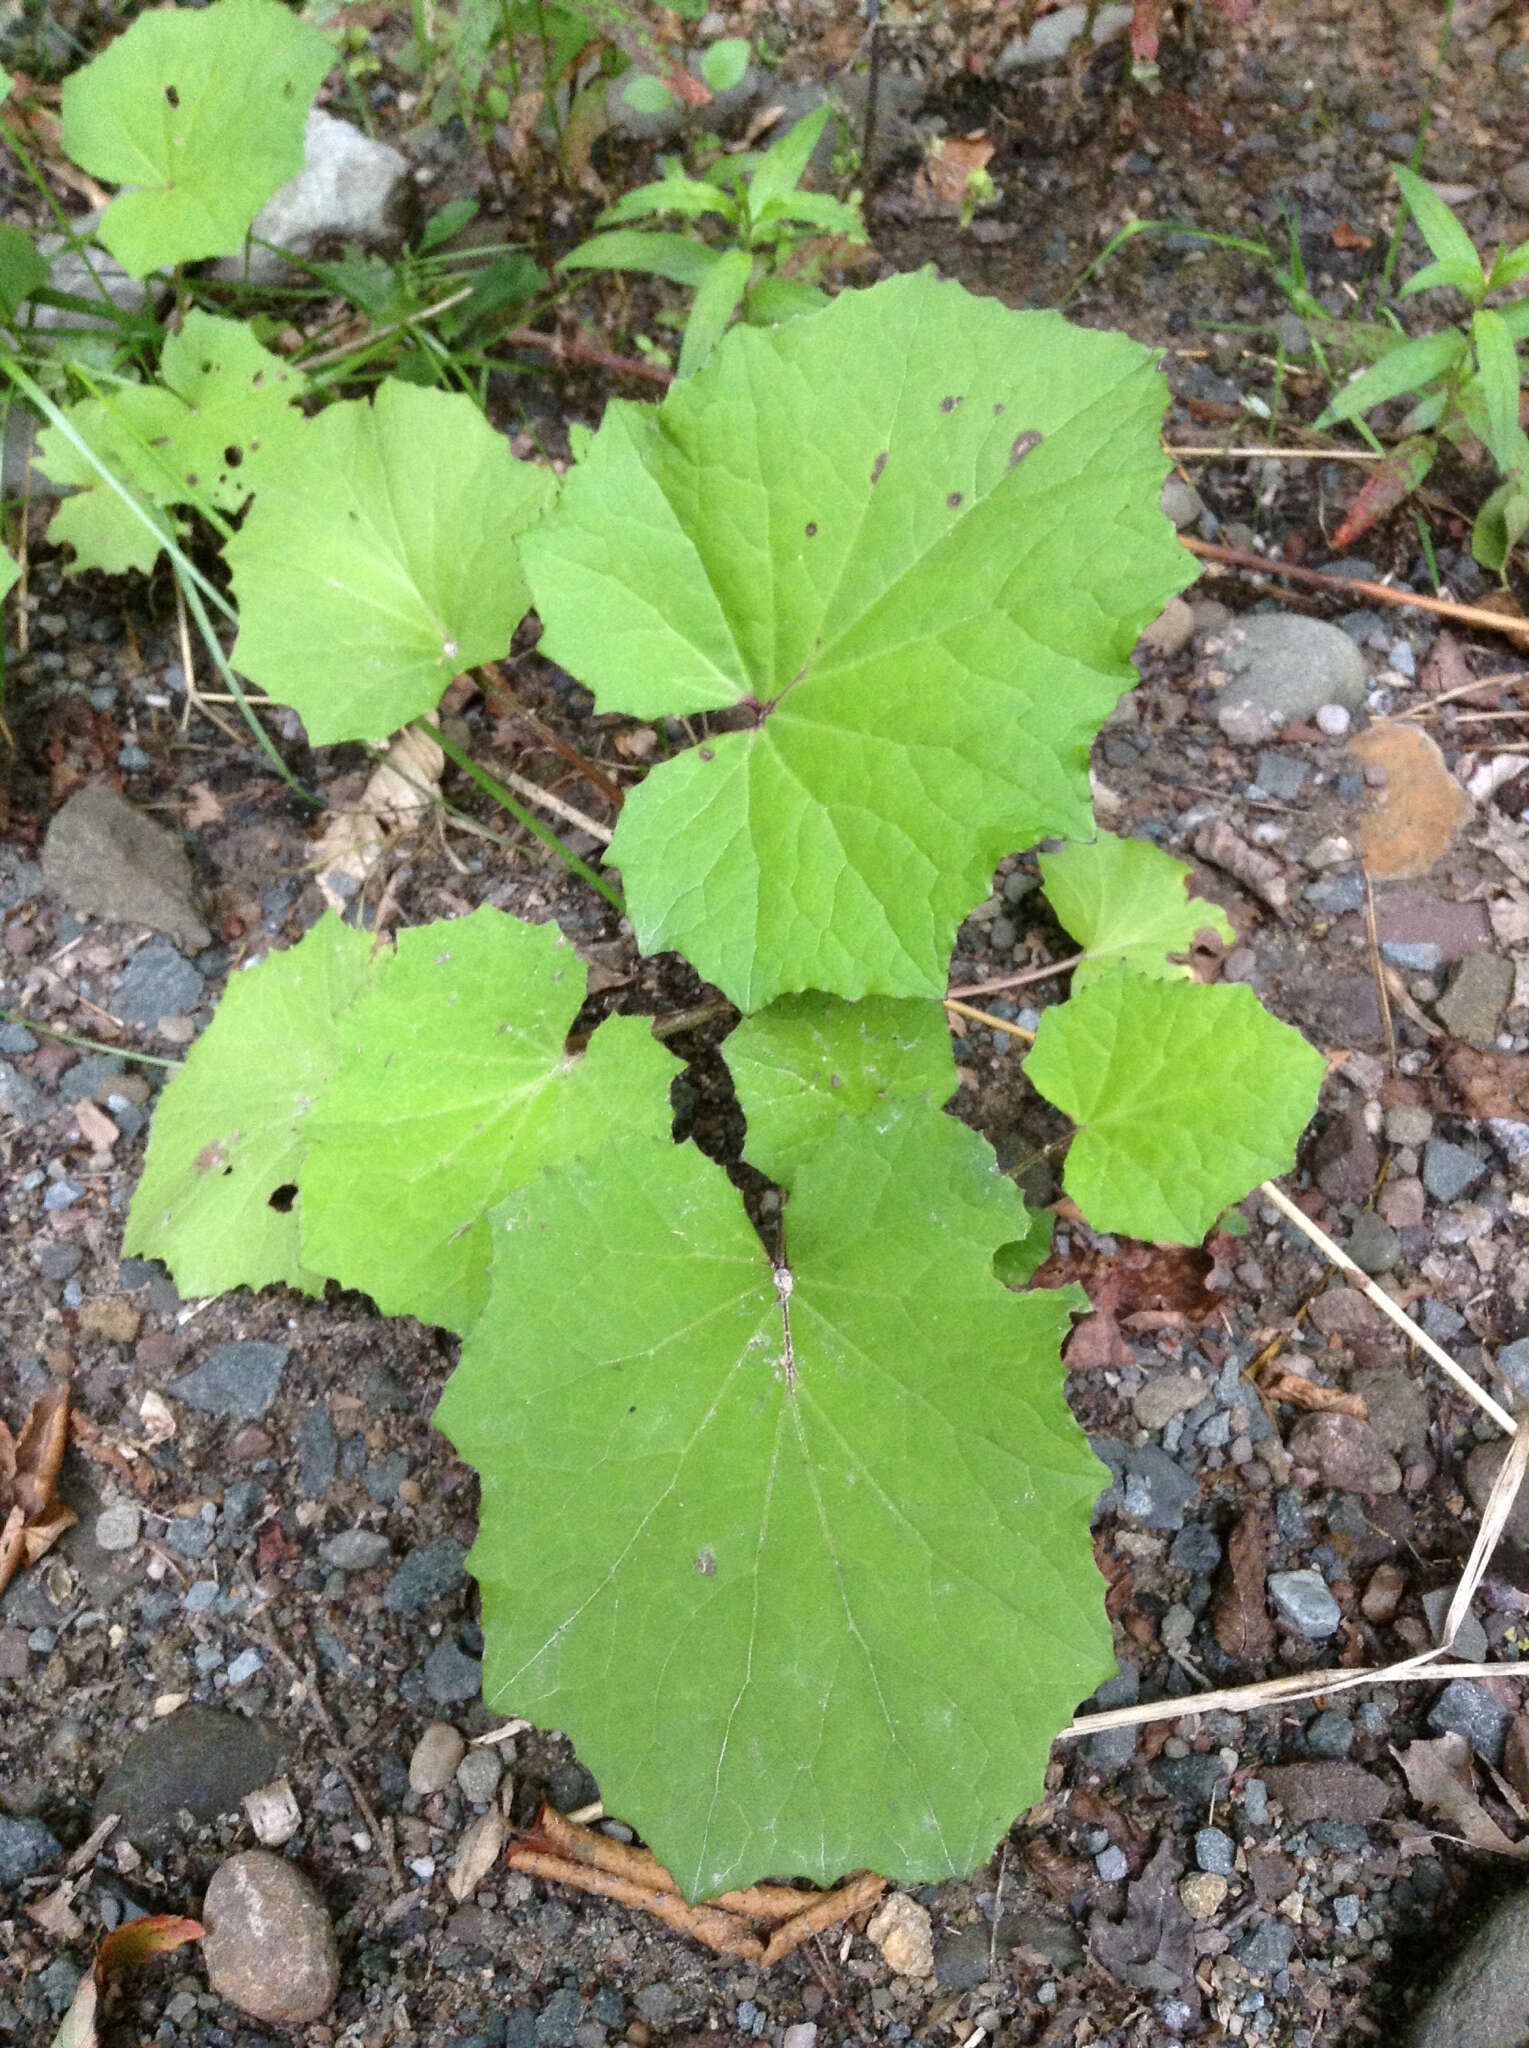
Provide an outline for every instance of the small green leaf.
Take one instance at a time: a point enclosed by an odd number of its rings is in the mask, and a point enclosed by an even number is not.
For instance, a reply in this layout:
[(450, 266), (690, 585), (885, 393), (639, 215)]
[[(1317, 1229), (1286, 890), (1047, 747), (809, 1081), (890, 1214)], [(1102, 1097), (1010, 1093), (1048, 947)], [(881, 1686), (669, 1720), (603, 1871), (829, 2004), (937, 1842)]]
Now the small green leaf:
[(741, 302), (751, 274), (753, 259), (747, 249), (733, 248), (721, 252), (698, 289), (685, 328), (676, 376), (683, 379), (693, 375), (709, 358)]
[(463, 197), (448, 202), (434, 213), (427, 222), (419, 237), (418, 247), (419, 253), (425, 253), (449, 240), (475, 219), (480, 209), (477, 200)]
[[(596, 218), (601, 229), (673, 212), (687, 218), (698, 218), (715, 214), (734, 219), (737, 209), (734, 198), (715, 184), (688, 177), (673, 158), (665, 161), (663, 178), (627, 191)], [(571, 258), (563, 258), (561, 267), (570, 263)]]
[(1150, 842), (1101, 832), (1093, 842), (1071, 842), (1055, 852), (1038, 857), (1046, 895), (1063, 927), (1091, 957), (1073, 970), (1073, 995), (1117, 966), (1160, 979), (1182, 979), (1188, 968), (1170, 961), (1168, 955), (1188, 953), (1198, 930), (1209, 926), (1228, 945), (1235, 939), (1235, 930), (1220, 907), (1186, 894), (1184, 885), (1191, 870)]
[(745, 1148), (748, 1161), (781, 1185), (789, 1185), (798, 1167), (822, 1145), (842, 1115), (865, 1116), (896, 1100), (923, 1095), (936, 1108), (955, 1092), (957, 1080), (946, 1016), (939, 1001), (870, 997), (853, 1004), (811, 992), (782, 997), (742, 1021), (725, 1042), (724, 1052), (748, 1126)]
[(334, 57), (328, 38), (274, 0), (219, 0), (212, 7), (145, 11), (96, 58), (65, 81), (62, 96), (62, 139), (66, 153), (93, 176), (128, 187), (107, 206), (97, 237), (133, 277), (195, 259), (237, 254), (256, 213), (281, 185), (304, 168), (304, 130), (310, 105)]
[(725, 94), (737, 87), (747, 70), (752, 47), (746, 38), (722, 38), (710, 45), (703, 54), (701, 61), (702, 80), (713, 94)]
[(234, 664), (278, 701), (296, 706), (314, 744), (383, 737), (433, 708), (454, 675), (503, 654), (526, 607), (526, 590), (516, 563), (515, 537), (537, 519), (556, 493), (552, 473), (516, 458), (468, 397), (386, 381), (372, 402), (337, 402), (311, 421), (279, 474), (267, 478), (244, 525), (227, 547), (241, 617)]
[(1337, 393), (1317, 424), (1321, 426), (1358, 417), (1372, 407), (1411, 391), (1420, 391), (1436, 377), (1444, 376), (1457, 366), (1469, 345), (1464, 334), (1452, 328), (1406, 341), (1391, 350)]
[(1474, 314), (1472, 334), (1489, 429), (1486, 441), (1500, 471), (1505, 473), (1523, 466), (1529, 447), (1520, 420), (1520, 371), (1515, 345), (1499, 314), (1483, 307)]
[(297, 1186), (307, 1151), (307, 1113), (339, 1066), (345, 1044), (347, 1012), (387, 960), (372, 961), (372, 939), (328, 913), (297, 945), (231, 977), (212, 1022), (195, 1044), (155, 1110), (144, 1171), (133, 1197), (123, 1246), (126, 1254), (163, 1259), (186, 1297), (208, 1295), (242, 1285), (256, 1289), (279, 1281), (306, 1294), (321, 1294), (326, 1275), (303, 1262)]
[(648, 74), (636, 73), (622, 85), (621, 94), (622, 101), (637, 113), (650, 116), (660, 116), (670, 111), (674, 105), (674, 96), (662, 81)]
[(1529, 242), (1524, 242), (1511, 249), (1500, 249), (1487, 281), (1488, 291), (1496, 291), (1516, 282), (1529, 272)]
[(0, 601), (4, 598), (20, 579), (20, 566), (7, 549), (0, 547)]
[(695, 288), (703, 284), (722, 255), (702, 242), (680, 234), (627, 229), (594, 235), (559, 261), (558, 270), (587, 270), (618, 269), (663, 277), (679, 285)]
[(1458, 265), (1473, 272), (1479, 290), (1486, 286), (1478, 255), (1464, 228), (1446, 204), (1421, 177), (1405, 166), (1396, 166), (1395, 177), (1431, 253), (1437, 261)]
[(0, 221), (0, 317), (13, 320), (21, 308), (41, 286), (46, 285), (50, 274), (47, 262), (37, 251), (30, 237), (14, 223)]
[(469, 1562), (483, 1593), (486, 1702), (568, 1730), (612, 1805), (636, 1825), (691, 1899), (785, 1870), (825, 1882), (862, 1867), (916, 1883), (970, 1871), (1041, 1788), (1051, 1737), (1113, 1663), (1087, 1523), (1104, 1475), (1064, 1402), (1057, 1350), (1079, 1292), (1008, 1294), (991, 1276), (996, 1245), (1012, 1240), (1022, 1205), (974, 1134), (950, 1118), (895, 1106), (882, 1118), (846, 1118), (797, 1178), (785, 1223), (788, 1267), (773, 1271), (723, 1174), (691, 1147), (631, 1141), (525, 1188), (494, 1214), (493, 1289), (435, 1419), (484, 1477), (480, 1533)]
[(614, 1018), (599, 1027), (582, 1058), (568, 1055), (565, 1040), (586, 993), (584, 966), (553, 925), (528, 925), (486, 906), (459, 920), (402, 931), (391, 968), (345, 1018), (346, 1061), (311, 1113), (305, 1172), (303, 1258), (343, 1283), (369, 1292), (386, 1314), (408, 1313), (459, 1333), (471, 1325), (488, 1292), (488, 1209), (551, 1164), (579, 1157), (607, 1140), (637, 1134), (666, 1137), (670, 1121), (668, 1088), (677, 1060), (655, 1042), (644, 1018)]
[(829, 295), (819, 288), (775, 275), (767, 275), (749, 290), (745, 308), (745, 319), (752, 325), (767, 326), (821, 310), (830, 303)]
[(626, 802), (612, 850), (644, 952), (677, 947), (747, 1011), (790, 989), (942, 996), (953, 937), (1003, 855), (1046, 834), (1092, 831), (1085, 766), (1093, 732), (1131, 681), (1134, 637), (1194, 571), (1157, 510), (1163, 382), (1149, 353), (1124, 337), (1071, 328), (1055, 314), (1019, 314), (922, 273), (840, 295), (826, 310), (770, 328), (735, 327), (700, 374), (677, 384), (659, 409), (615, 402), (550, 518), (523, 545), (547, 653), (595, 691), (598, 707), (648, 717), (741, 707), (748, 722), (656, 767)]
[[(92, 472), (93, 487), (63, 500), (49, 523), (48, 538), (55, 546), (72, 548), (73, 556), (63, 571), (67, 577), (93, 570), (108, 574), (151, 573), (164, 546), (176, 538), (176, 524), (144, 495), (131, 491), (136, 510), (108, 488), (97, 485)], [(66, 480), (50, 468), (48, 473), (61, 483)]]
[(1480, 266), (1474, 259), (1468, 263), (1452, 260), (1432, 263), (1416, 273), (1401, 287), (1397, 298), (1408, 298), (1425, 290), (1449, 286), (1474, 299), (1479, 297), (1485, 288)]
[(1510, 476), (1496, 488), (1481, 507), (1474, 524), (1471, 543), (1473, 556), (1483, 566), (1500, 575), (1504, 569), (1509, 552), (1529, 529), (1529, 492), (1520, 478)]
[(1315, 1105), (1325, 1063), (1296, 1031), (1266, 1013), (1247, 986), (1154, 980), (1118, 969), (1063, 1004), (1043, 1012), (1035, 1044), (1025, 1062), (1026, 1079), (1078, 1126), (1066, 1162), (1063, 1185), (1094, 1228), (1147, 1239), (1199, 1244), (1221, 1211), (1263, 1180), (1286, 1170)]
[(832, 110), (824, 104), (799, 120), (764, 152), (749, 182), (749, 204), (754, 219), (773, 201), (781, 200), (794, 193), (805, 173)]
[(1517, 342), (1529, 338), (1529, 295), (1495, 310), (1510, 338)]

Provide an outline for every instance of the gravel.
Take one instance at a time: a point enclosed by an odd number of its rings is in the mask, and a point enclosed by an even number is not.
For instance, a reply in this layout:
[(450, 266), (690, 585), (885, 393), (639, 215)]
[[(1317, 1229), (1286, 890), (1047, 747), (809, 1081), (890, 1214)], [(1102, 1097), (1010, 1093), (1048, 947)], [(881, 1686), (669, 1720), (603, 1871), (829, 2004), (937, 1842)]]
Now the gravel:
[(1426, 1190), (1433, 1199), (1442, 1203), (1452, 1202), (1478, 1182), (1487, 1170), (1486, 1163), (1475, 1153), (1455, 1143), (1433, 1137), (1425, 1147), (1422, 1168), (1422, 1176)]
[(254, 1422), (267, 1413), (275, 1399), (290, 1352), (286, 1346), (260, 1340), (223, 1342), (215, 1346), (204, 1365), (171, 1383), (169, 1391), (187, 1405), (213, 1415)]
[(13, 1818), (0, 1814), (0, 1886), (10, 1887), (50, 1867), (62, 1857), (62, 1847), (50, 1829), (39, 1820), (31, 1817)]
[(120, 978), (113, 1001), (115, 1012), (127, 1025), (153, 1025), (163, 1017), (176, 1016), (195, 1008), (202, 998), (206, 981), (200, 971), (173, 947), (163, 942), (153, 942), (136, 953)]
[(1319, 1572), (1308, 1569), (1271, 1573), (1267, 1582), (1269, 1594), (1280, 1614), (1303, 1634), (1315, 1640), (1323, 1639), (1333, 1634), (1339, 1626), (1342, 1617), (1337, 1602)]
[(386, 1561), (391, 1555), (391, 1545), (387, 1536), (377, 1531), (359, 1528), (343, 1532), (319, 1545), (319, 1556), (325, 1564), (336, 1570), (355, 1572), (371, 1570)]
[(464, 1547), (450, 1539), (443, 1539), (432, 1544), (415, 1548), (404, 1558), (384, 1592), (384, 1605), (396, 1614), (412, 1613), (459, 1590), (465, 1582)]
[(1459, 1679), (1446, 1685), (1428, 1714), (1428, 1725), (1437, 1734), (1452, 1732), (1465, 1736), (1479, 1756), (1495, 1768), (1501, 1764), (1511, 1713), (1484, 1686), (1473, 1680)]
[(1219, 1828), (1208, 1826), (1197, 1830), (1194, 1839), (1194, 1853), (1197, 1866), (1201, 1871), (1229, 1877), (1236, 1867), (1237, 1845), (1232, 1837)]

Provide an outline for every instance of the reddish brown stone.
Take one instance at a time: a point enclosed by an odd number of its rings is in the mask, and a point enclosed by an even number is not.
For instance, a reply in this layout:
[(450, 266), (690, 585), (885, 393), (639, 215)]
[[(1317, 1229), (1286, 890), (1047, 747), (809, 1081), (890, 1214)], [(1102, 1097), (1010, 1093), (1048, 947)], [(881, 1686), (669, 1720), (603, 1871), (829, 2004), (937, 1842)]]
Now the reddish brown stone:
[(1296, 1826), (1323, 1819), (1367, 1825), (1382, 1818), (1389, 1803), (1390, 1793), (1384, 1782), (1357, 1764), (1324, 1761), (1263, 1768), (1261, 1775), (1271, 1797), (1279, 1801)]

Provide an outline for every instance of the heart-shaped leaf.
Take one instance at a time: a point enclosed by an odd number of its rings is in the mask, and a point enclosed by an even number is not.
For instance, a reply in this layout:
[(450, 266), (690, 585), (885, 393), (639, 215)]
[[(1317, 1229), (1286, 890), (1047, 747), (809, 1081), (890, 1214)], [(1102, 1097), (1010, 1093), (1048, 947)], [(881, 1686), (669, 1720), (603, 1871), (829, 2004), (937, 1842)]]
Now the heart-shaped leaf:
[(830, 1879), (860, 1867), (917, 1882), (969, 1871), (1041, 1788), (1051, 1737), (1113, 1663), (1086, 1524), (1104, 1477), (1063, 1400), (1058, 1352), (1078, 1291), (1012, 1296), (991, 1277), (994, 1247), (1017, 1234), (1022, 1204), (974, 1133), (917, 1103), (844, 1120), (796, 1177), (786, 1220), (787, 1265), (773, 1270), (725, 1177), (692, 1148), (632, 1140), (524, 1188), (493, 1216), (493, 1289), (435, 1417), (483, 1477), (480, 1535), (469, 1562), (483, 1589), (486, 1701), (569, 1731), (615, 1809), (632, 1821), (691, 1898), (774, 1872)]
[(1038, 859), (1045, 892), (1061, 924), (1091, 957), (1073, 969), (1073, 995), (1122, 964), (1137, 973), (1160, 979), (1181, 978), (1188, 970), (1168, 956), (1188, 954), (1198, 930), (1209, 927), (1227, 945), (1235, 939), (1235, 930), (1219, 906), (1185, 894), (1190, 868), (1150, 842), (1101, 832), (1093, 842), (1072, 842)]
[(1087, 753), (1100, 721), (1135, 677), (1128, 658), (1137, 633), (1194, 574), (1157, 507), (1163, 386), (1150, 354), (1124, 337), (1071, 328), (1055, 314), (1019, 314), (926, 274), (897, 278), (776, 328), (733, 330), (705, 366), (655, 409), (614, 403), (553, 516), (525, 539), (523, 551), (549, 654), (591, 687), (601, 708), (650, 717), (727, 711), (731, 727), (655, 769), (626, 802), (612, 848), (643, 948), (677, 947), (746, 1010), (808, 985), (844, 996), (941, 994), (955, 927), (985, 891), (998, 857), (1047, 833), (1089, 833)]

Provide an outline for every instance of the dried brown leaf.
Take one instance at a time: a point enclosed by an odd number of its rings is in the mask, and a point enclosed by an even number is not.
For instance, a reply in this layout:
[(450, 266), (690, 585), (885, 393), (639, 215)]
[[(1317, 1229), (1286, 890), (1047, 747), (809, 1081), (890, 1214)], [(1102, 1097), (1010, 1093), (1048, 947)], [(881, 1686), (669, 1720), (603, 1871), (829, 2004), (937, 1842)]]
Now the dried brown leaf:
[(1529, 1841), (1513, 1842), (1486, 1812), (1473, 1785), (1470, 1747), (1461, 1734), (1448, 1732), (1434, 1740), (1416, 1740), (1397, 1756), (1413, 1797), (1425, 1811), (1438, 1817), (1461, 1839), (1480, 1850), (1517, 1859), (1529, 1856)]

